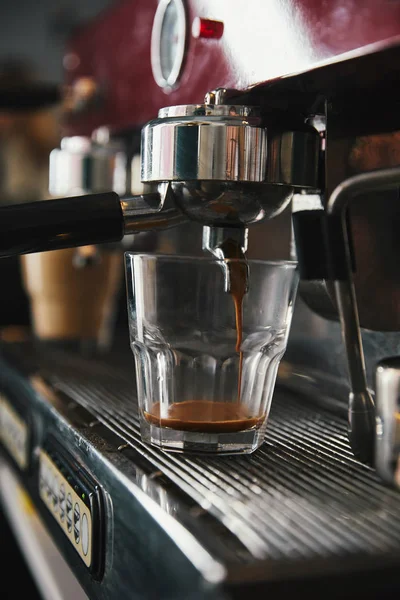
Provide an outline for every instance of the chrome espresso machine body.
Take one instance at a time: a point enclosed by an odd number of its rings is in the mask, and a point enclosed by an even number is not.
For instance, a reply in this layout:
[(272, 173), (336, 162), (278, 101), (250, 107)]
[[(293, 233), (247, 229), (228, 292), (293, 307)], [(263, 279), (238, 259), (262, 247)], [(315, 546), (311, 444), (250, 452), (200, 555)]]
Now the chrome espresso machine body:
[(240, 598), (245, 593), (304, 593), (317, 597), (329, 590), (346, 598), (356, 593), (380, 598), (398, 591), (400, 488), (398, 421), (400, 334), (399, 274), (396, 261), (400, 171), (399, 100), (400, 8), (396, 2), (366, 3), (361, 15), (354, 1), (326, 3), (318, 1), (254, 3), (244, 12), (240, 3), (172, 0), (141, 1), (118, 3), (74, 36), (65, 52), (66, 82), (72, 89), (90, 81), (90, 92), (70, 114), (62, 147), (51, 156), (50, 192), (70, 198), (0, 209), (0, 251), (3, 256), (123, 240), (142, 231), (168, 231), (172, 248), (227, 258), (226, 241), (233, 241), (241, 258), (251, 251), (260, 258), (297, 258), (301, 278), (288, 347), (280, 369), (264, 446), (250, 457), (213, 458), (166, 454), (141, 442), (128, 337), (103, 357), (83, 357), (68, 350), (27, 343), (3, 343), (1, 353), (2, 501), (20, 539), (24, 533), (10, 490), (25, 490), (80, 585), (91, 598)]

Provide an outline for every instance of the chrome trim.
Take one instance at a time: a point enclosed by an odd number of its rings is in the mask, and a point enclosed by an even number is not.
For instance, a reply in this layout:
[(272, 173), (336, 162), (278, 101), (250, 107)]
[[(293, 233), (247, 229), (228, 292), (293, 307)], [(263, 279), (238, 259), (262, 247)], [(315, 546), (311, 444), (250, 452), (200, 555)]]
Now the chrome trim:
[(332, 216), (341, 216), (341, 221), (345, 248), (346, 266), (346, 279), (342, 281), (334, 281), (335, 294), (340, 318), (343, 342), (346, 348), (347, 359), (351, 390), (349, 397), (349, 430), (350, 442), (356, 454), (367, 462), (371, 461), (374, 453), (375, 425), (375, 408), (372, 396), (367, 386), (365, 364), (359, 321), (357, 303), (352, 273), (350, 245), (346, 219), (346, 210), (353, 199), (363, 193), (381, 189), (397, 188), (400, 184), (400, 168), (396, 167), (361, 174), (350, 178), (341, 183), (332, 193), (327, 204), (327, 215)]
[[(267, 154), (267, 133), (258, 117), (255, 123), (236, 112), (227, 116), (218, 111), (214, 114), (214, 107), (210, 107), (211, 115), (205, 114), (207, 107), (201, 107), (200, 114), (190, 114), (186, 116), (167, 116), (150, 122), (142, 130), (142, 182), (206, 180), (262, 182), (265, 178)], [(175, 107), (167, 112), (173, 114)]]
[(247, 117), (249, 116), (260, 117), (260, 109), (256, 106), (235, 105), (225, 104), (206, 104), (179, 105), (161, 108), (158, 113), (158, 118), (187, 117), (214, 116), (219, 117), (223, 116), (232, 117)]
[(260, 116), (259, 108), (254, 106), (210, 105), (170, 106), (159, 111), (159, 118), (149, 122), (142, 130), (141, 149), (141, 178), (144, 183), (167, 181), (196, 181), (245, 182), (268, 183), (314, 190), (318, 190), (318, 165), (320, 146), (320, 139), (316, 130), (309, 128), (298, 130), (281, 130), (273, 120), (266, 124)]
[(400, 487), (399, 453), (400, 447), (400, 357), (396, 357), (381, 361), (378, 366), (376, 372), (376, 437), (375, 466), (378, 473), (381, 477), (386, 482)]
[(88, 137), (78, 136), (62, 138), (60, 147), (51, 151), (49, 159), (49, 190), (51, 195), (60, 197), (78, 195), (90, 193), (114, 191), (123, 196), (127, 189), (127, 157), (123, 144), (116, 140), (111, 140), (104, 144), (99, 143)]
[(127, 234), (139, 233), (145, 231), (162, 230), (171, 228), (180, 225), (188, 220), (187, 216), (176, 206), (169, 184), (159, 184), (158, 191), (126, 198), (120, 201), (124, 224), (124, 233)]

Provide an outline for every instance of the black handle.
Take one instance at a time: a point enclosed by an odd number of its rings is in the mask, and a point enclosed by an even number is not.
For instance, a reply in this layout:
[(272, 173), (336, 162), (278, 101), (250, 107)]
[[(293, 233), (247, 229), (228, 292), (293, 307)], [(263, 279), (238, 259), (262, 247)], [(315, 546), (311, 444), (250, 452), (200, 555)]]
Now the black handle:
[(96, 194), (8, 206), (0, 208), (0, 257), (45, 251), (101, 243), (118, 241), (122, 239), (124, 231), (123, 216), (119, 196), (113, 192)]

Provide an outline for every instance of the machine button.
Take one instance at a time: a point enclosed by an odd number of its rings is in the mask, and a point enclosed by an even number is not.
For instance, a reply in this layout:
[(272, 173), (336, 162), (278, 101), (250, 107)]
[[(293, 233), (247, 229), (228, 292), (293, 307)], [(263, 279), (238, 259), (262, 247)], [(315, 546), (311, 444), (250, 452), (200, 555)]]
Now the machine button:
[(71, 532), (72, 528), (72, 499), (71, 494), (68, 494), (67, 497), (66, 507), (67, 517), (67, 527), (69, 532)]
[(46, 484), (45, 488), (47, 497), (49, 501), (51, 500), (52, 492), (52, 486), (53, 476), (52, 472), (50, 468), (47, 468), (45, 474), (45, 480)]
[(53, 508), (56, 513), (58, 509), (59, 485), (58, 484), (58, 478), (54, 475), (53, 482), (52, 498)]
[(59, 501), (60, 517), (61, 521), (64, 521), (66, 508), (66, 502), (65, 487), (63, 483), (60, 486), (59, 497)]
[(80, 538), (80, 508), (78, 504), (79, 503), (75, 503), (74, 512), (74, 536), (76, 544), (79, 544)]
[(89, 530), (88, 519), (86, 513), (83, 513), (81, 523), (81, 532), (82, 546), (82, 550), (84, 555), (87, 556), (89, 547)]

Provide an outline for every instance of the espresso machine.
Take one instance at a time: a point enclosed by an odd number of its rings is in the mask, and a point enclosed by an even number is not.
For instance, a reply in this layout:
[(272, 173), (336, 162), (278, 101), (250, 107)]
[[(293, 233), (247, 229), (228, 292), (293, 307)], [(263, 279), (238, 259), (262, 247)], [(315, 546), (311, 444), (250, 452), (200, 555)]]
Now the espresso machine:
[[(65, 199), (0, 208), (0, 254), (4, 256), (115, 242), (150, 230), (170, 237), (172, 250), (190, 243), (190, 251), (222, 259), (245, 257), (256, 230), (261, 235), (260, 256), (297, 259), (300, 281), (288, 346), (280, 368), (264, 445), (251, 456), (213, 457), (166, 453), (141, 441), (128, 336), (105, 356), (83, 357), (70, 349), (29, 343), (2, 343), (0, 376), (2, 463), (1, 497), (11, 522), (18, 522), (17, 504), (9, 490), (22, 489), (81, 587), (89, 598), (229, 599), (260, 593), (281, 597), (282, 593), (376, 598), (391, 597), (398, 590), (400, 489), (398, 414), (400, 370), (400, 321), (396, 251), (400, 170), (399, 103), (400, 7), (396, 2), (366, 2), (361, 12), (356, 2), (252, 2), (248, 11), (239, 3), (172, 0), (119, 2), (77, 33), (67, 45), (64, 62), (66, 84), (72, 87), (86, 82), (89, 92), (66, 122), (67, 137), (50, 163), (50, 192)], [(226, 293), (230, 290), (230, 271), (224, 272)], [(103, 185), (96, 189), (95, 168)], [(104, 191), (104, 174), (111, 190)]]

